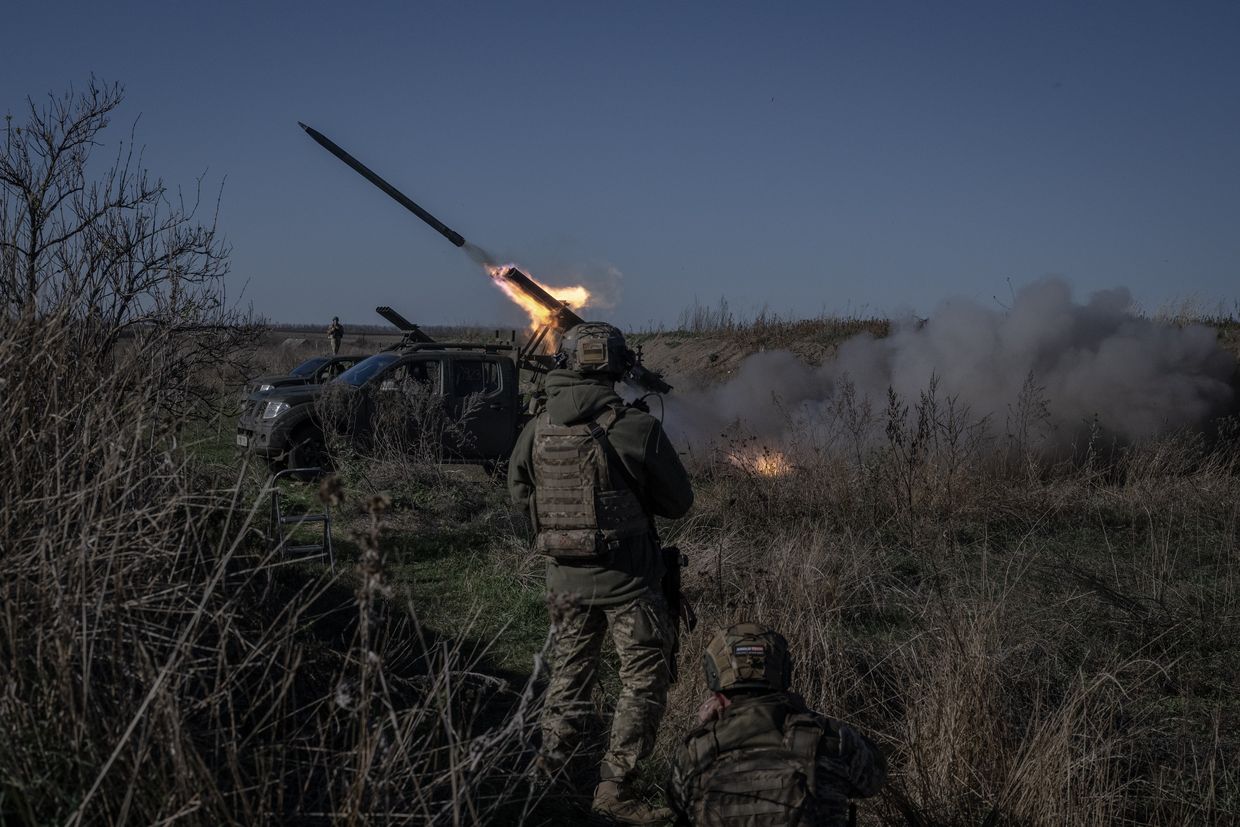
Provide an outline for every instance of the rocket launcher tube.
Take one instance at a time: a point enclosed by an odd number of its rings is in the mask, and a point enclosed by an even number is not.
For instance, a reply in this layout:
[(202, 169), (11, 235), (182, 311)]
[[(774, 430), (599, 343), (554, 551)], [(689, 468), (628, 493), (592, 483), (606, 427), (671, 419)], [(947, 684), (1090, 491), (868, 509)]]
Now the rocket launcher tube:
[[(563, 302), (553, 297), (525, 274), (515, 267), (509, 267), (498, 276), (507, 282), (553, 314), (553, 321), (551, 325), (563, 332), (576, 325), (583, 324), (584, 320)], [(659, 393), (671, 392), (672, 388), (659, 374), (644, 367), (637, 358), (636, 354), (629, 351), (631, 360), (623, 377), (624, 381), (650, 392)]]
[(566, 303), (552, 296), (543, 288), (520, 270), (514, 267), (509, 267), (502, 272), (499, 277), (530, 298), (552, 314), (557, 321), (556, 326), (562, 330), (566, 330), (576, 325), (584, 323), (583, 319), (570, 309)]
[(306, 124), (298, 122), (299, 126), (315, 141), (387, 194), (446, 238), (457, 247), (463, 247), (466, 243), (464, 237), (444, 224), (431, 214), (394, 187), (324, 135)]
[[(463, 236), (447, 226), (324, 135), (306, 124), (298, 122), (299, 126), (317, 143), (361, 175), (458, 247), (463, 247), (467, 244)], [(520, 270), (511, 266), (498, 276), (554, 314), (552, 326), (562, 331), (584, 322), (566, 303), (556, 299)], [(658, 373), (646, 369), (634, 354), (623, 379), (641, 388), (658, 393), (667, 393), (671, 388)]]

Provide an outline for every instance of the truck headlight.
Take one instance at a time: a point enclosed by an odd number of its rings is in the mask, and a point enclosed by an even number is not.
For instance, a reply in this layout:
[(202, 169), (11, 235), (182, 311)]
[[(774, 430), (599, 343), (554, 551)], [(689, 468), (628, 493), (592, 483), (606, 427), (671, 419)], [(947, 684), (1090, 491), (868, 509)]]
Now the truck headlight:
[(264, 392), (272, 390), (275, 387), (271, 384), (267, 383), (262, 383), (258, 388), (258, 392)]
[(261, 419), (272, 419), (277, 417), (281, 414), (289, 409), (288, 403), (280, 401), (269, 401), (266, 405)]

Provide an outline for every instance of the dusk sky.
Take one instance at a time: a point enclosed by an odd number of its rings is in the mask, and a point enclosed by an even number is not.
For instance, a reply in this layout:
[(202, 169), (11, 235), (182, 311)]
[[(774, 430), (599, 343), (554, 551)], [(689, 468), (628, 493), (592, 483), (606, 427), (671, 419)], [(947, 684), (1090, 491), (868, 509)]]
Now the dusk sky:
[(948, 3), (535, 3), (7, 2), (0, 57), (0, 109), (19, 115), (24, 97), (84, 85), (91, 74), (126, 85), (127, 101), (107, 133), (105, 154), (135, 126), (149, 169), (173, 185), (191, 186), (202, 173), (212, 202), (223, 183), (220, 224), (233, 249), (230, 295), (276, 321), (379, 323), (372, 308), (389, 303), (420, 323), (517, 323), (521, 317), (471, 260), (303, 135), (297, 120), (321, 130), (463, 235), (552, 285), (582, 280), (615, 293), (615, 308), (587, 314), (630, 325), (673, 324), (688, 304), (726, 298), (741, 311), (765, 305), (782, 314), (926, 312), (948, 295), (1005, 301), (1015, 286), (1048, 274), (1064, 275), (1081, 293), (1124, 284), (1150, 310), (1176, 298), (1234, 310), (1240, 294), (1240, 2)]

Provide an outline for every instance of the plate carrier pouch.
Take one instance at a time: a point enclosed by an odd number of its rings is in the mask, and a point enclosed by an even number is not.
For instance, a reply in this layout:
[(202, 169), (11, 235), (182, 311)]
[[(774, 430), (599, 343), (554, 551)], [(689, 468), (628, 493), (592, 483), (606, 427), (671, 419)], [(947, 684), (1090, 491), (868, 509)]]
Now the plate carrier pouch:
[(536, 550), (561, 562), (591, 563), (603, 560), (626, 539), (647, 535), (651, 529), (650, 520), (633, 490), (622, 481), (617, 485), (605, 450), (595, 434), (595, 430), (605, 434), (620, 415), (620, 409), (611, 408), (596, 420), (572, 425), (552, 425), (545, 409), (534, 421), (533, 470), (535, 486), (532, 511), (537, 533)]
[(732, 749), (720, 750), (720, 742), (709, 729), (687, 743), (695, 776), (693, 800), (690, 804), (693, 824), (700, 827), (819, 827), (821, 818), (815, 792), (816, 760), (824, 729), (814, 715), (793, 714), (784, 719), (782, 745), (746, 746), (742, 744)]

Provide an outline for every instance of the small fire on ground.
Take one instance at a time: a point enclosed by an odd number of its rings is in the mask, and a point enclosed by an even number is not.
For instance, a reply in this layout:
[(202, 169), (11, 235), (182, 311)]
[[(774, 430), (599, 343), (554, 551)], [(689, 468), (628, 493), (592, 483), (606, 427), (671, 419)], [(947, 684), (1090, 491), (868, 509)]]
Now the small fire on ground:
[[(529, 316), (531, 330), (535, 331), (552, 320), (552, 313), (530, 297), (526, 295), (502, 277), (505, 272), (515, 265), (508, 264), (500, 266), (487, 266), (487, 270), (492, 280), (511, 300), (522, 308)], [(573, 311), (578, 311), (588, 306), (592, 295), (586, 287), (579, 285), (560, 287), (550, 286), (530, 277), (540, 287), (556, 299), (566, 303)]]
[(764, 477), (776, 477), (786, 475), (792, 471), (793, 467), (783, 453), (767, 448), (757, 450), (738, 452), (732, 452), (727, 454), (728, 461), (745, 471)]

